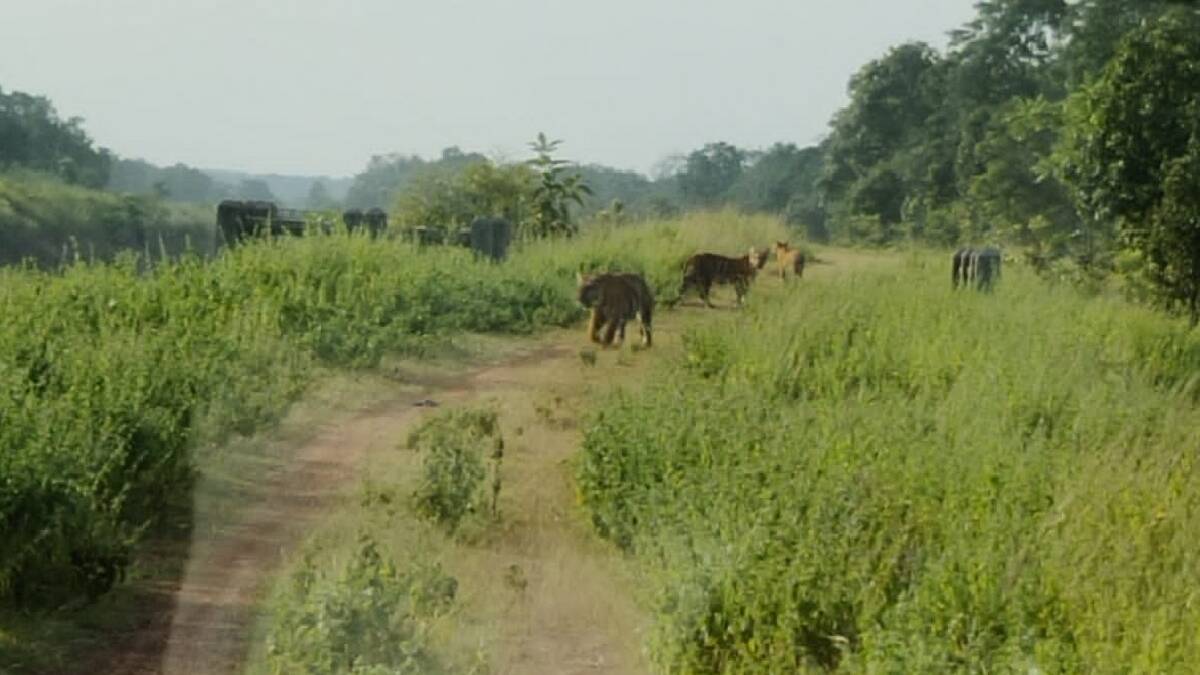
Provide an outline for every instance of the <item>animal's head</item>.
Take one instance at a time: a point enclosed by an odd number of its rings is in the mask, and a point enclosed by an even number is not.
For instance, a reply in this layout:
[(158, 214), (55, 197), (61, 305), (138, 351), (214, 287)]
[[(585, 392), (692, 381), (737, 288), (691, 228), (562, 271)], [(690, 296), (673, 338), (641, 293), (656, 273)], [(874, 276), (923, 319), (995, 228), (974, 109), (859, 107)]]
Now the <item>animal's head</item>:
[(578, 299), (579, 303), (585, 307), (591, 307), (596, 303), (599, 293), (599, 289), (595, 275), (585, 274), (581, 271), (577, 271), (577, 285)]
[(775, 245), (775, 249), (777, 254), (782, 254), (788, 252), (790, 248), (789, 242), (776, 240)]
[(749, 251), (749, 259), (754, 265), (755, 269), (762, 269), (765, 265), (768, 259), (770, 250), (765, 248), (761, 251), (758, 251), (755, 247), (751, 247)]

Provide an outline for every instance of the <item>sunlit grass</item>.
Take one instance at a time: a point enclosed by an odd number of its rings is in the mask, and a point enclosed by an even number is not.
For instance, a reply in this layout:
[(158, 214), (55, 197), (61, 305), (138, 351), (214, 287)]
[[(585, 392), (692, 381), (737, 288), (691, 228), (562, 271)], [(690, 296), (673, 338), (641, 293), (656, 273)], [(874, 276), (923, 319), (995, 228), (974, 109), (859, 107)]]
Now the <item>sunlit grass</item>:
[(1010, 268), (995, 294), (951, 291), (944, 258), (917, 253), (904, 264), (805, 281), (801, 290), (755, 306), (745, 320), (698, 329), (687, 336), (687, 354), (655, 377), (660, 384), (612, 400), (588, 428), (579, 483), (599, 531), (635, 553), (650, 573), (657, 620), (651, 653), (664, 672), (783, 672), (839, 666), (850, 671), (1187, 672), (1200, 656), (1199, 575), (1200, 490), (1196, 486), (1200, 337), (1181, 323), (1107, 298), (1084, 299), (1069, 288), (1050, 288), (1021, 268)]

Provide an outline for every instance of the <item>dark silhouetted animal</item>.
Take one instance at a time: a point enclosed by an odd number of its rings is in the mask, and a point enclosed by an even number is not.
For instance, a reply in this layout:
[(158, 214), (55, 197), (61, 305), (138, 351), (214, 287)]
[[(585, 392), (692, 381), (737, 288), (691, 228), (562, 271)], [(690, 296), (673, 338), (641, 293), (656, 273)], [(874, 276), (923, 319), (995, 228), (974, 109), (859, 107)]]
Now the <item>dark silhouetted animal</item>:
[[(636, 315), (639, 320), (643, 346), (648, 347), (652, 346), (652, 317), (655, 303), (653, 294), (641, 275), (628, 273), (610, 273), (595, 275), (585, 275), (581, 273), (577, 274), (578, 287), (578, 299), (581, 305), (592, 310), (588, 327), (589, 340), (605, 345), (612, 345), (616, 335), (623, 344), (625, 336), (625, 324)], [(602, 327), (606, 330), (602, 337), (598, 334)]]
[(512, 234), (511, 222), (503, 218), (481, 218), (472, 220), (469, 236), (469, 244), (476, 254), (497, 261), (505, 258)]
[(685, 262), (682, 285), (679, 294), (680, 298), (690, 289), (696, 289), (706, 306), (711, 307), (710, 294), (713, 285), (733, 284), (738, 304), (742, 304), (744, 297), (757, 273), (765, 264), (769, 255), (769, 250), (757, 251), (752, 247), (747, 255), (737, 258), (733, 258), (711, 253), (703, 253), (694, 255)]
[(993, 247), (988, 247), (983, 249), (975, 251), (972, 256), (971, 277), (975, 284), (977, 289), (990, 292), (1001, 276), (1001, 254), (999, 250)]
[(952, 258), (952, 283), (954, 288), (958, 288), (961, 284), (964, 288), (969, 281), (969, 272), (973, 250), (965, 247), (955, 251)]
[(378, 208), (372, 208), (363, 215), (363, 219), (371, 237), (378, 237), (386, 232), (388, 225), (388, 217), (386, 212)]

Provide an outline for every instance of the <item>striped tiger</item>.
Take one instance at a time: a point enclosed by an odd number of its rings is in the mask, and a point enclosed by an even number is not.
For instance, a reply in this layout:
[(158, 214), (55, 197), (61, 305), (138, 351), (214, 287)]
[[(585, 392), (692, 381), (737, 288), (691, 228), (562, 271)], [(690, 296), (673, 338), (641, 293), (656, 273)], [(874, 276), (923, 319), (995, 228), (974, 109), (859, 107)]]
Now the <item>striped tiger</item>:
[(710, 301), (710, 292), (713, 285), (733, 284), (737, 298), (737, 303), (741, 305), (750, 285), (757, 273), (765, 264), (769, 255), (769, 249), (759, 252), (752, 246), (748, 254), (738, 258), (733, 258), (711, 253), (703, 253), (694, 255), (685, 262), (683, 281), (679, 294), (680, 298), (690, 289), (695, 288), (707, 307), (713, 307)]
[[(592, 309), (587, 332), (593, 342), (610, 346), (618, 334), (622, 344), (625, 338), (625, 323), (636, 315), (639, 320), (643, 346), (648, 347), (652, 346), (652, 317), (654, 306), (654, 295), (641, 275), (629, 273), (609, 273), (597, 275), (584, 275), (581, 271), (577, 274), (578, 288), (578, 300), (584, 307)], [(598, 334), (603, 326), (606, 330), (602, 339)]]

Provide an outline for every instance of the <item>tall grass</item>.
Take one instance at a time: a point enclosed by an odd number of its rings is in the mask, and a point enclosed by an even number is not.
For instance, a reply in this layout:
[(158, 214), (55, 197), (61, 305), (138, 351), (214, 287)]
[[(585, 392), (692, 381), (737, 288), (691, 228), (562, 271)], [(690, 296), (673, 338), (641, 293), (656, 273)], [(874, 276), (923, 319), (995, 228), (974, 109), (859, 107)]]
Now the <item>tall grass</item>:
[(787, 672), (829, 669), (877, 672), (1189, 672), (1200, 658), (1200, 469), (1197, 465), (1200, 382), (1200, 336), (1178, 322), (1105, 298), (1083, 299), (1068, 289), (1051, 289), (1022, 270), (1009, 270), (996, 293), (951, 292), (942, 258), (915, 255), (904, 265), (810, 281), (781, 301), (757, 305), (741, 322), (712, 326), (686, 335), (686, 355), (658, 374), (656, 385), (611, 399), (588, 425), (579, 473), (580, 490), (598, 531), (635, 553), (649, 571), (657, 618), (650, 651), (664, 672)]
[(133, 544), (170, 502), (186, 498), (198, 418), (242, 434), (274, 419), (311, 379), (314, 366), (371, 367), (386, 353), (420, 350), (458, 331), (524, 333), (542, 326), (570, 324), (582, 315), (574, 299), (574, 272), (582, 265), (650, 270), (668, 287), (674, 257), (697, 232), (729, 228), (728, 239), (752, 238), (778, 226), (774, 221), (717, 214), (673, 224), (653, 224), (622, 230), (599, 230), (570, 242), (535, 244), (502, 265), (476, 261), (465, 250), (437, 248), (418, 250), (404, 244), (343, 235), (257, 242), (207, 261), (192, 257), (144, 271), (132, 255), (110, 264), (80, 262), (56, 272), (11, 268), (0, 271), (0, 515), (0, 602), (45, 606), (103, 593), (126, 569)]

